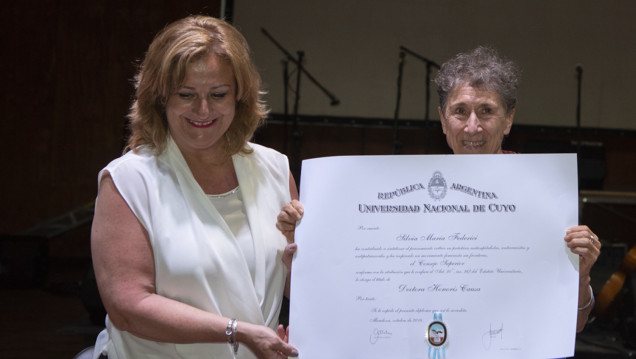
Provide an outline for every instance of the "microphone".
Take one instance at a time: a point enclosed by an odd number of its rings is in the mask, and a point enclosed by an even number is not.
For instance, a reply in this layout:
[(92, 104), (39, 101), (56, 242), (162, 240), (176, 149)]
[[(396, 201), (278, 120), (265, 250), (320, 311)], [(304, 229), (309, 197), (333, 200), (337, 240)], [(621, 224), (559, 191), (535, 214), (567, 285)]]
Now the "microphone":
[(578, 76), (582, 76), (581, 75), (583, 71), (583, 65), (579, 63), (578, 62), (575, 66), (576, 71)]

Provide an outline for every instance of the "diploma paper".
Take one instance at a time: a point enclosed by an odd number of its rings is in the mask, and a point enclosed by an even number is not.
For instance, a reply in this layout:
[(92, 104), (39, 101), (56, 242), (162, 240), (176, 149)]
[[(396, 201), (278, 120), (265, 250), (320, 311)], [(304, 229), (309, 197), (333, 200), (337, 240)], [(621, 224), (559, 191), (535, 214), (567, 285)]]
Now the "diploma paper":
[[(301, 359), (445, 358), (550, 358), (573, 356), (575, 340), (578, 286), (578, 257), (569, 251), (563, 238), (567, 228), (578, 223), (578, 199), (576, 157), (572, 154), (520, 155), (484, 155), (370, 156), (322, 158), (303, 161), (300, 198), (306, 211), (296, 230), (297, 253), (292, 268), (290, 327), (290, 343), (299, 349)], [(444, 335), (442, 346), (430, 345), (426, 335)], [(439, 312), (447, 332), (440, 334), (439, 324), (429, 327), (436, 317)]]

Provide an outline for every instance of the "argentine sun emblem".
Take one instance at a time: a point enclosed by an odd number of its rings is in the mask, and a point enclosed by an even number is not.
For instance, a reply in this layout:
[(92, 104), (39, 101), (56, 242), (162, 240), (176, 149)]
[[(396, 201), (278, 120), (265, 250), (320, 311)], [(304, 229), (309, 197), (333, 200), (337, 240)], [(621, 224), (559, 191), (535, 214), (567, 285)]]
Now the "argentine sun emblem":
[(440, 171), (436, 171), (433, 175), (428, 184), (428, 190), (430, 197), (436, 200), (439, 200), (445, 197), (447, 190), (447, 184)]

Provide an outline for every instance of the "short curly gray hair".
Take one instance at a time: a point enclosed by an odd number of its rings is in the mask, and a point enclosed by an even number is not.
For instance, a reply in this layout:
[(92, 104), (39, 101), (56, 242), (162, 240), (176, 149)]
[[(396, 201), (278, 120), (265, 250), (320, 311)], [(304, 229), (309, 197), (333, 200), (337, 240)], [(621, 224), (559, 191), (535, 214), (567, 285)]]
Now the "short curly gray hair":
[(501, 58), (495, 49), (485, 46), (480, 46), (471, 51), (459, 54), (443, 63), (434, 80), (438, 87), (438, 92), (441, 110), (445, 113), (447, 99), (449, 94), (455, 86), (467, 83), (474, 87), (484, 87), (498, 93), (501, 97), (507, 114), (516, 108), (517, 100), (517, 89), (520, 75), (520, 71), (515, 63)]

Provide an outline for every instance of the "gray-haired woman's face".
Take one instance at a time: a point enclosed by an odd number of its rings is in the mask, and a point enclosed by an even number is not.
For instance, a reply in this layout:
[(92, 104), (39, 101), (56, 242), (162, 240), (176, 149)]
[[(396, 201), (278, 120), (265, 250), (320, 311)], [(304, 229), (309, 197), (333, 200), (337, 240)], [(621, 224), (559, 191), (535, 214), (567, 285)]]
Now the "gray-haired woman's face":
[(466, 83), (457, 85), (449, 92), (447, 100), (445, 114), (438, 107), (443, 131), (446, 136), (447, 142), (455, 154), (494, 154), (502, 152), (501, 146), (504, 136), (509, 134), (513, 122), (514, 110), (507, 114), (500, 95), (494, 91), (478, 87), (474, 87)]

